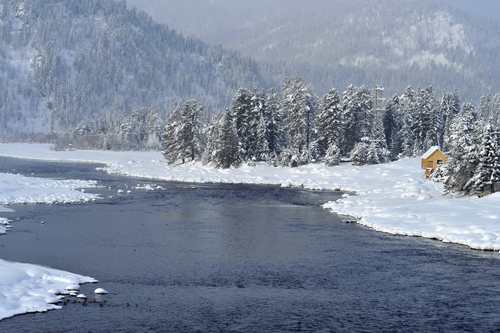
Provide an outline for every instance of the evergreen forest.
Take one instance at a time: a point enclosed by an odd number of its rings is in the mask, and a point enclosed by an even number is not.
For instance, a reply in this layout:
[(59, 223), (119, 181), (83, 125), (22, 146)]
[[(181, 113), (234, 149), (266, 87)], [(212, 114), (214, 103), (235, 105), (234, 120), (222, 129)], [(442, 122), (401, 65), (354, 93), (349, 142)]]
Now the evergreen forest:
[[(332, 167), (346, 160), (356, 165), (375, 164), (406, 157), (418, 157), (433, 146), (440, 146), (451, 157), (447, 168), (437, 173), (446, 176), (446, 190), (471, 193), (498, 182), (500, 176), (499, 157), (500, 94), (487, 89), (479, 101), (462, 101), (458, 88), (437, 92), (433, 85), (409, 86), (393, 94), (394, 86), (389, 87), (386, 99), (382, 98), (384, 90), (376, 86), (348, 84), (343, 89), (331, 88), (318, 96), (314, 86), (301, 76), (290, 75), (290, 66), (255, 60), (219, 46), (211, 46), (192, 36), (187, 37), (163, 24), (156, 23), (145, 13), (134, 8), (128, 9), (124, 1), (102, 0), (0, 0), (0, 139), (56, 143), (54, 149), (161, 150), (168, 165), (173, 165), (201, 160), (203, 164), (219, 168), (237, 167), (241, 164), (269, 163), (275, 166), (297, 167), (306, 164), (322, 162)], [(460, 44), (458, 48), (468, 48), (467, 44)], [(443, 70), (430, 66), (431, 71)], [(400, 67), (401, 74), (408, 73)]]

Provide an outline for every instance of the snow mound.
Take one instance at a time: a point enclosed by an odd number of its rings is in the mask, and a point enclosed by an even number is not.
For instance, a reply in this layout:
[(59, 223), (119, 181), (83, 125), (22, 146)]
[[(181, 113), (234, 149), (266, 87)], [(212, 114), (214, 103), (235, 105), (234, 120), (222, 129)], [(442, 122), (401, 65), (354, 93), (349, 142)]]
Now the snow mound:
[(108, 290), (107, 292), (106, 290), (102, 288), (98, 288), (96, 289), (95, 289), (94, 293), (97, 294), (108, 294)]
[(0, 259), (0, 320), (6, 318), (25, 313), (38, 312), (44, 312), (53, 309), (60, 309), (61, 307), (57, 305), (64, 296), (58, 296), (62, 293), (68, 293), (67, 286), (69, 281), (80, 283), (98, 282), (92, 278), (66, 272), (59, 270), (42, 267), (34, 265), (8, 262)]

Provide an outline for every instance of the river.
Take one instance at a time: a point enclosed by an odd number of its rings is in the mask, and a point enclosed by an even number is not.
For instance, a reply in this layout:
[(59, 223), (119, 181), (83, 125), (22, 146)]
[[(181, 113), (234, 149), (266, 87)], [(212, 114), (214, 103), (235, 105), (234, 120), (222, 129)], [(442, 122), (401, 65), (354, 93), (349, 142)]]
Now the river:
[[(500, 259), (498, 253), (474, 251), (466, 247), (420, 238), (393, 236), (376, 232), (359, 225), (344, 223), (340, 217), (322, 209), (321, 203), (339, 198), (340, 192), (287, 189), (276, 186), (217, 184), (193, 184), (157, 181), (111, 175), (95, 170), (96, 164), (48, 162), (0, 158), (0, 172), (12, 172), (41, 177), (99, 180), (100, 187), (86, 191), (100, 194), (104, 198), (93, 203), (57, 205), (17, 205), (14, 213), (1, 213), (6, 217), (18, 220), (7, 234), (0, 237), (0, 259), (43, 265), (93, 277), (100, 281), (97, 285), (82, 285), (81, 291), (90, 298), (85, 306), (74, 298), (62, 310), (22, 315), (0, 321), (0, 332), (286, 332), (294, 331), (343, 332), (491, 331), (500, 330)], [(93, 291), (98, 285), (111, 292), (104, 296), (94, 296)], [(155, 184), (162, 189), (149, 190), (133, 188), (140, 184)]]

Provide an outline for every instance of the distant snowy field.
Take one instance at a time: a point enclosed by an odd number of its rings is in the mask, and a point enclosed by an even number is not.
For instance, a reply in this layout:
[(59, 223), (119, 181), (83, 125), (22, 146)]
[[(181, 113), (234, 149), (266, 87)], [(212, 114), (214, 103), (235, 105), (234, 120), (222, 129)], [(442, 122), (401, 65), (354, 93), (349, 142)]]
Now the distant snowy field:
[[(455, 198), (443, 195), (443, 185), (422, 178), (423, 172), (420, 168), (420, 159), (408, 159), (386, 164), (357, 167), (347, 164), (335, 167), (327, 167), (321, 163), (294, 168), (273, 167), (265, 163), (224, 170), (203, 166), (200, 162), (170, 167), (166, 166), (160, 152), (50, 151), (50, 145), (0, 144), (0, 155), (4, 156), (50, 160), (99, 162), (108, 165), (103, 168), (106, 172), (152, 179), (192, 182), (246, 183), (263, 184), (279, 184), (286, 187), (299, 186), (309, 189), (335, 189), (357, 193), (352, 196), (347, 195), (336, 202), (326, 203), (324, 207), (337, 213), (356, 217), (358, 223), (382, 232), (399, 235), (418, 236), (466, 245), (474, 249), (489, 250), (500, 250), (500, 193), (483, 198)], [(0, 202), (44, 202), (54, 202), (63, 198), (75, 200), (88, 200), (90, 196), (70, 189), (85, 186), (77, 181), (61, 181), (39, 180), (35, 178), (0, 174)], [(0, 319), (10, 315), (4, 304), (2, 297), (10, 297), (4, 292), (10, 288), (4, 286), (3, 274), (11, 271), (1, 266), (9, 263), (0, 262)], [(15, 278), (17, 273), (13, 273), (11, 287), (20, 280)], [(44, 182), (53, 182), (54, 187), (45, 187)], [(64, 189), (68, 192), (55, 194)]]

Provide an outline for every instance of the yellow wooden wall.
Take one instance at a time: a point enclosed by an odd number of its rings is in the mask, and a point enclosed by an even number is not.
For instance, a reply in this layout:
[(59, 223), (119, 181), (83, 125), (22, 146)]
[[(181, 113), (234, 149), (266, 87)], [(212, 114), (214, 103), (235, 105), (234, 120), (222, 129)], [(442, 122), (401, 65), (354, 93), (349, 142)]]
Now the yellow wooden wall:
[(440, 160), (443, 164), (447, 164), (447, 157), (439, 150), (437, 150), (426, 159), (422, 159), (422, 169), (426, 169), (426, 173), (427, 179), (433, 171), (438, 167), (438, 163)]

